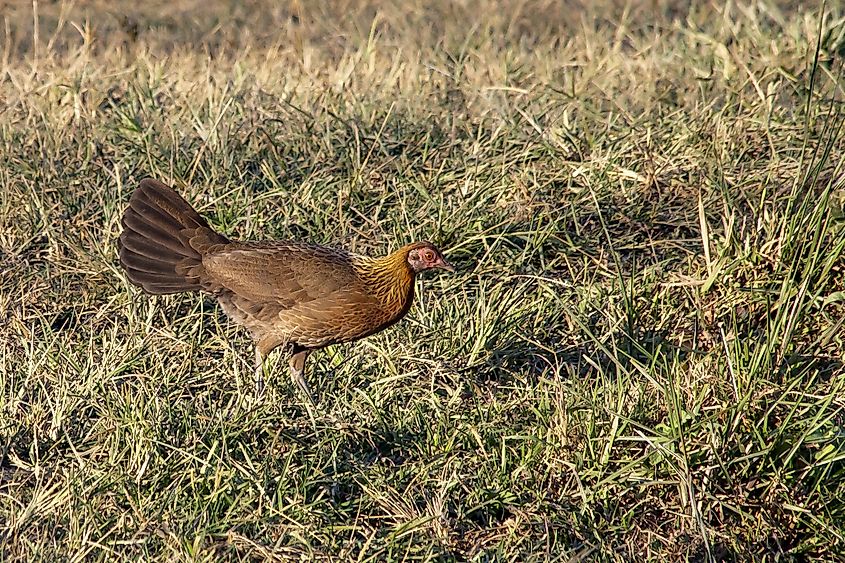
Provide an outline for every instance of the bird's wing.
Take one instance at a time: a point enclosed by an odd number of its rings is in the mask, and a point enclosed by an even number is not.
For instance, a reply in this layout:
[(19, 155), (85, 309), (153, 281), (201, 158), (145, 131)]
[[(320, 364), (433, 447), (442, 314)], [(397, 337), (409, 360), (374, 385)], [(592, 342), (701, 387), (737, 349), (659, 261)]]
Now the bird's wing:
[(359, 281), (351, 265), (349, 257), (345, 252), (314, 245), (274, 243), (234, 243), (203, 257), (203, 266), (211, 285), (210, 290), (226, 290), (256, 305), (267, 304), (279, 309), (286, 309), (306, 303), (330, 298), (337, 292), (356, 287)]
[(231, 243), (203, 256), (205, 289), (217, 295), (226, 310), (235, 320), (259, 335), (269, 332), (282, 335), (302, 346), (317, 348), (333, 343), (353, 340), (373, 333), (398, 318), (395, 311), (385, 310), (380, 301), (369, 289), (355, 271), (350, 254), (322, 246), (273, 242), (269, 243)]

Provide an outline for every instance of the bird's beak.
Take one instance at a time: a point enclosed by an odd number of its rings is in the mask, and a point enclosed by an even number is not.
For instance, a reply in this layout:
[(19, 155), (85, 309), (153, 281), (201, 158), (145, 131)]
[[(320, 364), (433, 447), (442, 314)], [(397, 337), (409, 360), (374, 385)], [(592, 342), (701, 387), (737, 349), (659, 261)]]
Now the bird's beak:
[(456, 273), (456, 270), (453, 265), (452, 265), (447, 261), (445, 259), (441, 258), (439, 262), (438, 267), (446, 270), (452, 273)]

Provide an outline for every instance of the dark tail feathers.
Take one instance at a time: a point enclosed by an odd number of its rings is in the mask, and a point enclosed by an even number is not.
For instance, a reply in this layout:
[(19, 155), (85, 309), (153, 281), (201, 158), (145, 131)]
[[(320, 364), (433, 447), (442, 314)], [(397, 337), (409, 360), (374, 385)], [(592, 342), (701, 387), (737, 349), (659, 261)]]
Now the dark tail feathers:
[(202, 265), (202, 257), (211, 247), (229, 242), (225, 237), (213, 231), (205, 220), (173, 189), (155, 180), (147, 178), (143, 180), (131, 196), (129, 205), (122, 218), (123, 231), (119, 238), (119, 255), (121, 264), (131, 282), (150, 294), (165, 294), (199, 290), (203, 288), (204, 271)]

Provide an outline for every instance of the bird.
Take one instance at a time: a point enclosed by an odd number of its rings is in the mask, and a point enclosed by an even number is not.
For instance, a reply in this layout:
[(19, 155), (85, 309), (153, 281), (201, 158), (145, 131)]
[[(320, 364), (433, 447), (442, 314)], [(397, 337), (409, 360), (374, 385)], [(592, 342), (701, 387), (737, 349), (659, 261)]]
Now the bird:
[(456, 272), (438, 247), (427, 241), (412, 242), (385, 256), (372, 257), (351, 252), (338, 247), (293, 240), (238, 241), (230, 239), (210, 227), (207, 221), (173, 188), (153, 178), (144, 178), (132, 193), (121, 219), (122, 230), (118, 239), (119, 260), (129, 282), (151, 295), (200, 292), (214, 296), (229, 319), (247, 329), (255, 345), (254, 382), (257, 396), (262, 398), (264, 390), (264, 359), (276, 348), (284, 346), (290, 349), (289, 366), (291, 378), (312, 405), (314, 399), (305, 377), (305, 362), (311, 353), (331, 345), (359, 340), (392, 326), (407, 314), (413, 303), (416, 276), (425, 270), (439, 269)]

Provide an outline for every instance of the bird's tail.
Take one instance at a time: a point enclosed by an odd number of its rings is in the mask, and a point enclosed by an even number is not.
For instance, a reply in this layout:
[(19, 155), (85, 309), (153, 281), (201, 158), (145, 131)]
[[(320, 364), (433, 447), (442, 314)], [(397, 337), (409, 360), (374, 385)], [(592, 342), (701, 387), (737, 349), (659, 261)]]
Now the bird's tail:
[(127, 274), (128, 280), (150, 294), (165, 294), (201, 290), (204, 286), (204, 270), (202, 266), (202, 256), (218, 245), (227, 243), (228, 239), (212, 230), (204, 219), (173, 189), (155, 180), (147, 178), (143, 180), (131, 196), (129, 205), (122, 218), (123, 231), (119, 238), (119, 252), (120, 262)]

